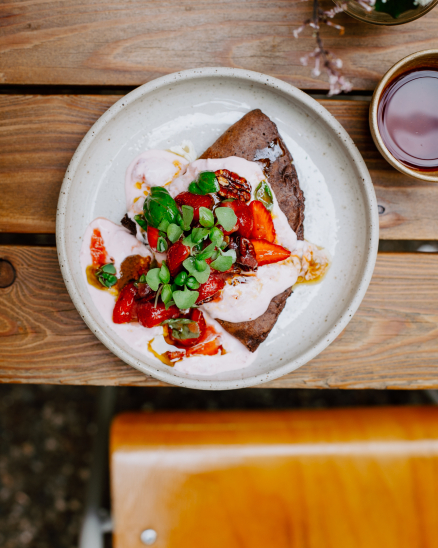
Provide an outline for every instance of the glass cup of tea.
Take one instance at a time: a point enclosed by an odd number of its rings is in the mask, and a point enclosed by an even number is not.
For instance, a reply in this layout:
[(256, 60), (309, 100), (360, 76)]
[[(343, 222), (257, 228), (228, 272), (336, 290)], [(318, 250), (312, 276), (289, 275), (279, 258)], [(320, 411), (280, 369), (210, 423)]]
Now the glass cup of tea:
[(420, 180), (438, 183), (438, 49), (421, 51), (410, 55), (395, 64), (384, 76), (375, 90), (370, 107), (369, 119), (371, 132), (374, 142), (385, 159), (400, 172)]

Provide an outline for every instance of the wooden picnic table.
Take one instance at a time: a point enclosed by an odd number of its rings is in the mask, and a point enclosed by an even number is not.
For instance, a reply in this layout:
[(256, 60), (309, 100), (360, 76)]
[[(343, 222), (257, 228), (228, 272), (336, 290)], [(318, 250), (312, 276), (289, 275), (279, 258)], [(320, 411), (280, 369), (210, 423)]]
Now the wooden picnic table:
[[(61, 0), (8, 0), (0, 5), (0, 255), (0, 286), (6, 284), (11, 274), (9, 263), (15, 268), (15, 281), (8, 288), (0, 288), (0, 382), (159, 386), (164, 384), (124, 364), (99, 342), (79, 317), (68, 295), (60, 273), (55, 247), (38, 246), (35, 234), (44, 234), (53, 242), (58, 193), (69, 160), (88, 129), (108, 107), (133, 88), (159, 76), (183, 69), (210, 66), (228, 66), (254, 70), (278, 77), (312, 94), (338, 119), (356, 143), (370, 171), (379, 203), (381, 240), (438, 240), (438, 185), (417, 182), (396, 171), (377, 153), (368, 129), (368, 110), (371, 93), (382, 76), (397, 60), (413, 52), (438, 46), (438, 8), (416, 21), (400, 27), (379, 27), (363, 24), (343, 14), (336, 17), (346, 30), (342, 37), (333, 29), (325, 29), (325, 45), (344, 60), (344, 73), (354, 83), (354, 91), (347, 96), (326, 98), (327, 82), (312, 75), (310, 68), (301, 66), (300, 57), (314, 48), (314, 40), (308, 30), (295, 39), (292, 31), (311, 15), (312, 2), (305, 0), (197, 0), (133, 0), (129, 1), (81, 0), (72, 3)], [(334, 343), (311, 362), (292, 373), (263, 386), (275, 387), (354, 388), (438, 388), (438, 253), (381, 253), (367, 294), (355, 317)], [(22, 245), (4, 245), (10, 241), (20, 241)]]

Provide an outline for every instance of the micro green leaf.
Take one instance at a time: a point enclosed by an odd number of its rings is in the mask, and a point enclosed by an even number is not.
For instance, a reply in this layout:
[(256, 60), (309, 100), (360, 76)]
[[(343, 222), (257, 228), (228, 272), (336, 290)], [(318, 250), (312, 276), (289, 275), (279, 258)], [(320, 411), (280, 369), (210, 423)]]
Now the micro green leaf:
[(199, 325), (196, 321), (184, 318), (166, 320), (160, 325), (167, 325), (172, 331), (172, 335), (174, 338), (182, 340), (192, 338), (197, 338), (200, 336), (200, 332)]
[(185, 231), (189, 230), (194, 216), (194, 208), (191, 206), (187, 205), (183, 205), (181, 209), (182, 209), (182, 227)]
[(177, 307), (181, 309), (187, 309), (192, 307), (195, 303), (199, 295), (199, 291), (192, 291), (185, 287), (183, 291), (179, 290), (173, 292), (173, 298)]
[(224, 253), (221, 249), (220, 251), (221, 255), (225, 257), (231, 257), (234, 264), (235, 261), (236, 263), (236, 257), (237, 259), (236, 252), (234, 249), (230, 249), (225, 252)]
[(155, 268), (150, 270), (149, 270), (147, 274), (146, 279), (147, 284), (151, 287), (152, 290), (157, 291), (159, 286), (161, 282), (159, 275), (160, 273), (160, 268)]
[(189, 277), (188, 278), (186, 284), (188, 288), (194, 290), (198, 289), (200, 285), (198, 281), (192, 276), (191, 276)]
[(169, 222), (167, 219), (163, 219), (160, 223), (158, 227), (158, 230), (163, 232), (167, 232), (168, 227), (170, 223)]
[(209, 209), (201, 206), (199, 209), (199, 220), (200, 224), (204, 227), (209, 228), (213, 227), (214, 223), (214, 217), (213, 212)]
[(228, 270), (232, 266), (233, 262), (232, 257), (228, 256), (219, 256), (217, 259), (212, 262), (210, 266), (214, 269), (218, 271), (224, 272)]
[(193, 241), (192, 237), (192, 233), (191, 233), (183, 239), (183, 244), (192, 248), (197, 245), (197, 243)]
[(157, 251), (162, 253), (167, 251), (168, 247), (167, 241), (161, 236), (160, 236), (157, 241)]
[(231, 208), (225, 207), (218, 207), (215, 211), (219, 224), (221, 224), (226, 231), (230, 231), (236, 225), (237, 221), (237, 216)]
[(255, 191), (255, 199), (261, 202), (270, 212), (273, 208), (273, 197), (271, 189), (267, 182), (264, 180), (260, 182)]
[(165, 309), (168, 310), (170, 306), (175, 305), (175, 304), (174, 300), (171, 300), (166, 303), (165, 304)]
[(196, 244), (205, 239), (209, 234), (210, 230), (206, 228), (195, 228), (192, 230), (191, 237), (192, 241)]
[(206, 262), (207, 261), (197, 258), (195, 260), (195, 267), (197, 271), (202, 272), (208, 267), (208, 266)]
[(172, 243), (176, 242), (180, 237), (182, 235), (183, 231), (178, 225), (172, 223), (168, 225), (167, 232), (167, 236)]
[(222, 244), (224, 236), (222, 231), (218, 228), (217, 227), (213, 227), (210, 231), (210, 235), (209, 235), (211, 242), (215, 244), (215, 246), (219, 247)]
[(178, 273), (174, 280), (174, 283), (179, 286), (183, 286), (186, 283), (188, 276), (187, 272), (183, 271), (182, 271)]
[(215, 244), (211, 243), (203, 250), (196, 256), (196, 260), (205, 260), (211, 257), (215, 249)]
[(164, 304), (167, 304), (172, 298), (172, 292), (171, 285), (169, 284), (165, 284), (162, 289), (161, 296), (161, 298)]
[(104, 272), (115, 275), (116, 273), (116, 269), (113, 263), (109, 263), (104, 265), (103, 265), (100, 270), (103, 272)]
[(170, 280), (170, 272), (165, 262), (163, 262), (159, 272), (159, 277), (160, 279), (163, 284), (168, 284)]
[(205, 283), (208, 279), (210, 274), (210, 268), (208, 264), (204, 271), (197, 271), (195, 264), (195, 257), (188, 257), (183, 263), (184, 268), (201, 284)]
[(143, 215), (136, 215), (135, 214), (134, 219), (139, 226), (144, 230), (146, 231), (148, 227), (147, 223)]

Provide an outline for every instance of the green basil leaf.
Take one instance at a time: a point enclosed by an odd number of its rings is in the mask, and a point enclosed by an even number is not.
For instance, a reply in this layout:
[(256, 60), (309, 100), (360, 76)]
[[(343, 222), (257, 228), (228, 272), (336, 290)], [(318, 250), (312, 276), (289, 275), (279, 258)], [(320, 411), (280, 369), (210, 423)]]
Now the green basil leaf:
[(228, 270), (232, 266), (233, 262), (232, 257), (228, 256), (219, 256), (216, 260), (212, 262), (210, 266), (214, 269), (218, 271), (224, 272)]
[(184, 268), (201, 284), (205, 283), (208, 279), (210, 275), (210, 268), (207, 264), (207, 268), (203, 271), (197, 271), (195, 264), (195, 257), (188, 257), (183, 263)]
[(190, 230), (190, 228), (194, 215), (194, 208), (191, 206), (187, 205), (183, 205), (181, 209), (182, 209), (182, 227), (184, 231)]
[(180, 215), (177, 205), (175, 201), (164, 187), (152, 187), (150, 193), (146, 198), (143, 206), (144, 216), (148, 224), (156, 228), (157, 229), (164, 219), (170, 223), (179, 221)]
[(174, 300), (172, 300), (168, 301), (165, 305), (165, 309), (168, 310), (170, 306), (175, 305), (175, 304)]
[(163, 262), (159, 272), (159, 277), (162, 283), (164, 284), (168, 284), (170, 280), (170, 272), (165, 262)]
[(191, 308), (195, 304), (197, 299), (199, 296), (199, 291), (190, 291), (187, 287), (182, 291), (178, 290), (173, 293), (173, 298), (177, 307), (180, 309), (186, 309)]
[(219, 191), (219, 184), (217, 180), (214, 172), (202, 172), (199, 176), (197, 182), (199, 188), (203, 194), (213, 193)]
[(204, 227), (210, 228), (213, 227), (214, 223), (214, 217), (213, 212), (209, 209), (201, 206), (199, 209), (199, 220), (200, 224)]
[(172, 298), (172, 290), (170, 285), (169, 284), (165, 284), (162, 289), (161, 296), (161, 298), (164, 304), (167, 304)]
[(104, 272), (106, 272), (112, 274), (116, 274), (116, 269), (113, 263), (108, 263), (101, 267), (101, 271)]
[(210, 232), (209, 236), (212, 243), (214, 243), (216, 247), (218, 247), (222, 244), (224, 236), (222, 231), (216, 227), (213, 227)]
[(145, 274), (142, 274), (138, 280), (139, 283), (147, 283), (146, 276)]
[(172, 243), (176, 242), (180, 237), (182, 235), (183, 231), (178, 225), (172, 223), (168, 225), (167, 232), (167, 236)]
[(214, 243), (211, 243), (203, 250), (196, 256), (196, 260), (205, 260), (211, 257), (216, 247)]
[(206, 238), (209, 234), (210, 230), (206, 228), (195, 228), (192, 230), (191, 237), (192, 241), (196, 244), (200, 242)]
[(270, 211), (273, 209), (273, 195), (270, 187), (267, 182), (264, 180), (260, 182), (255, 191), (255, 200), (262, 202), (265, 207)]
[(167, 251), (168, 247), (167, 241), (161, 236), (160, 236), (157, 241), (157, 251), (162, 253)]
[(134, 219), (141, 228), (146, 231), (148, 226), (143, 215), (136, 215), (135, 214)]
[(188, 191), (193, 194), (199, 195), (203, 195), (203, 193), (196, 182), (194, 181), (189, 184)]
[(160, 223), (158, 227), (158, 231), (159, 230), (166, 233), (169, 225), (170, 224), (168, 220), (164, 219), (160, 222)]
[(206, 269), (208, 265), (207, 265), (206, 261), (198, 258), (196, 258), (195, 261), (195, 267), (197, 271), (202, 272)]
[(237, 221), (237, 216), (231, 208), (225, 207), (218, 207), (215, 211), (219, 224), (223, 226), (226, 231), (230, 231), (236, 225)]
[(147, 274), (146, 279), (147, 284), (151, 287), (152, 290), (157, 291), (159, 286), (161, 282), (159, 275), (160, 274), (160, 270), (159, 268), (156, 268), (149, 270)]

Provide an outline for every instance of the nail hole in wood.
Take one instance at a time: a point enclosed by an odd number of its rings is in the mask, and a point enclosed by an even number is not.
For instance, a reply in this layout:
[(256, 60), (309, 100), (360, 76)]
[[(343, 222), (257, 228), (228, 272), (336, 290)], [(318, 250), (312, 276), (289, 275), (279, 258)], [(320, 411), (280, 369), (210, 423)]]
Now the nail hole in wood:
[(10, 286), (14, 283), (16, 277), (16, 273), (14, 268), (12, 264), (8, 260), (4, 259), (0, 259), (0, 288), (6, 288)]
[(385, 208), (384, 206), (380, 205), (378, 205), (378, 213), (379, 215), (383, 215), (384, 214), (386, 209)]

